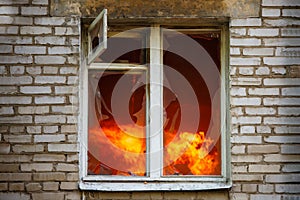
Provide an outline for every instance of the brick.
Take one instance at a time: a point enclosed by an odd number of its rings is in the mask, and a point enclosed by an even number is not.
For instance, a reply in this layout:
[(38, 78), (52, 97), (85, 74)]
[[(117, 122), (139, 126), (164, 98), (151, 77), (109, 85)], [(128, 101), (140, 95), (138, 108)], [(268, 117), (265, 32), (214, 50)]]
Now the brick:
[(37, 74), (41, 74), (41, 67), (37, 66), (33, 67), (26, 67), (26, 72), (30, 74), (36, 75)]
[(247, 166), (242, 166), (244, 165), (240, 166), (232, 166), (232, 171), (235, 173), (247, 173)]
[(61, 104), (65, 103), (65, 97), (59, 96), (41, 96), (37, 97), (34, 97), (34, 102), (37, 104)]
[(24, 35), (30, 34), (31, 35), (37, 35), (50, 34), (52, 32), (51, 27), (34, 26), (22, 26), (24, 27), (20, 27), (20, 33)]
[(76, 182), (61, 182), (60, 187), (61, 190), (77, 190), (78, 188), (78, 183)]
[(78, 68), (76, 67), (61, 67), (60, 70), (60, 74), (77, 74), (78, 72)]
[(64, 105), (62, 106), (52, 106), (51, 109), (52, 107), (52, 112), (57, 113), (71, 114), (75, 114), (78, 110), (78, 107), (71, 105), (73, 106)]
[(257, 181), (262, 181), (263, 179), (263, 175), (259, 175), (245, 174), (233, 174), (232, 177), (233, 181), (244, 181), (242, 182), (246, 181), (244, 182), (248, 181), (250, 182)]
[(13, 17), (7, 16), (0, 16), (1, 25), (2, 24), (12, 24), (13, 20)]
[(283, 97), (284, 96), (300, 96), (300, 87), (293, 87), (291, 88), (283, 88), (281, 89)]
[(78, 152), (78, 146), (75, 144), (48, 144), (48, 151), (51, 152)]
[(38, 46), (26, 46), (22, 45), (24, 46), (15, 46), (15, 53), (18, 54), (45, 54), (46, 52), (46, 47)]
[(241, 27), (248, 26), (261, 26), (262, 23), (260, 18), (249, 18), (245, 19), (235, 19), (231, 20), (231, 24), (229, 25), (234, 26), (243, 26)]
[(300, 107), (279, 107), (278, 110), (278, 114), (283, 115), (299, 115), (300, 111)]
[(295, 125), (299, 124), (300, 118), (300, 117), (265, 117), (263, 121), (264, 124), (278, 124), (276, 125), (283, 124), (295, 124)]
[(64, 64), (66, 60), (66, 58), (62, 56), (35, 56), (35, 63), (38, 64)]
[(272, 67), (272, 73), (281, 75), (285, 75), (286, 74), (286, 70), (285, 67)]
[(231, 28), (230, 31), (231, 35), (234, 36), (245, 36), (246, 34), (246, 28)]
[(36, 44), (43, 44), (58, 45), (64, 45), (66, 40), (66, 38), (65, 37), (53, 36), (38, 36), (40, 37), (35, 37), (34, 40)]
[(282, 172), (300, 172), (300, 164), (295, 164), (297, 163), (293, 164), (289, 164), (283, 165), (282, 170)]
[(275, 27), (273, 26), (281, 27), (292, 26), (296, 26), (300, 25), (300, 24), (299, 20), (295, 19), (291, 19), (285, 18), (287, 19), (280, 19), (268, 20), (264, 20), (265, 25), (268, 26)]
[(44, 133), (54, 133), (58, 132), (58, 126), (44, 126), (43, 129)]
[(56, 168), (57, 171), (68, 172), (73, 172), (71, 171), (76, 172), (78, 171), (78, 165), (76, 164), (72, 164), (58, 163), (58, 164)]
[(247, 144), (251, 143), (249, 144), (258, 144), (262, 143), (262, 137), (260, 136), (232, 136), (231, 138), (231, 142), (234, 143)]
[(246, 117), (240, 116), (242, 117), (232, 117), (232, 123), (235, 124), (260, 124), (261, 122), (261, 117)]
[(248, 200), (249, 198), (249, 194), (243, 193), (230, 193), (230, 195), (231, 199), (242, 200)]
[(32, 4), (33, 4), (36, 5), (34, 4), (41, 5), (48, 5), (48, 0), (32, 0)]
[(65, 22), (65, 18), (63, 17), (38, 17), (40, 18), (35, 18), (34, 21), (36, 25), (63, 25)]
[(267, 162), (272, 162), (270, 163), (277, 162), (283, 163), (288, 162), (299, 162), (299, 156), (297, 155), (288, 155), (272, 154), (266, 154), (268, 155), (264, 155), (264, 161)]
[(19, 193), (9, 193), (5, 192), (7, 193), (0, 193), (0, 195), (1, 199), (6, 200), (28, 200), (30, 199), (30, 195), (29, 194)]
[(42, 114), (49, 113), (49, 106), (29, 106), (25, 107), (20, 107), (18, 108), (18, 112), (21, 114)]
[(49, 47), (48, 49), (48, 53), (51, 54), (64, 54), (62, 55), (68, 54), (79, 53), (79, 49), (76, 47), (71, 47), (59, 46), (55, 46), (53, 47)]
[(8, 154), (10, 151), (10, 144), (0, 143), (0, 154)]
[(32, 98), (31, 97), (27, 97), (13, 96), (15, 97), (9, 96), (11, 97), (0, 97), (0, 104), (30, 104), (32, 102)]
[(30, 181), (31, 179), (31, 173), (0, 173), (0, 181), (9, 181), (7, 182), (12, 181)]
[(20, 75), (18, 74), (24, 74), (25, 69), (24, 66), (11, 66), (10, 69), (10, 73), (15, 75), (16, 74)]
[(66, 199), (78, 200), (82, 199), (81, 194), (81, 192), (77, 191), (73, 191), (66, 194)]
[(23, 16), (21, 17), (14, 17), (13, 19), (13, 23), (11, 24), (22, 25), (32, 25), (33, 23), (33, 18), (31, 17), (27, 17)]
[(300, 174), (278, 174), (276, 175), (266, 175), (266, 182), (269, 183), (299, 183), (300, 179)]
[(36, 181), (61, 181), (65, 180), (65, 173), (57, 172), (45, 172), (43, 173), (34, 173), (33, 176), (33, 180)]
[(24, 183), (9, 183), (9, 191), (24, 191)]
[(64, 76), (39, 76), (35, 77), (35, 83), (48, 84), (61, 83), (65, 83), (66, 79)]
[(20, 87), (20, 92), (26, 94), (44, 94), (51, 93), (51, 87), (49, 86), (22, 86), (24, 87)]
[(248, 193), (256, 192), (257, 190), (257, 184), (243, 184), (242, 187), (242, 191)]
[[(298, 154), (299, 156), (300, 152), (300, 145), (296, 145), (294, 144), (292, 145), (281, 145), (281, 153), (284, 154)], [(297, 141), (299, 140), (294, 140)], [(293, 142), (288, 142), (291, 143)], [(287, 143), (286, 141), (285, 143)]]
[(25, 155), (1, 155), (0, 158), (0, 162), (3, 163), (9, 163), (14, 162), (18, 163), (23, 162), (30, 162), (32, 157), (33, 156)]
[(46, 116), (35, 116), (35, 123), (48, 123), (46, 124), (53, 123), (65, 123), (66, 121), (66, 117), (62, 115), (50, 115)]
[(28, 1), (30, 0), (13, 0), (15, 1), (7, 0), (1, 0), (0, 5), (13, 4), (11, 5), (18, 4), (25, 4), (30, 3)]
[(250, 200), (281, 200), (281, 196), (279, 195), (274, 195), (258, 194), (251, 194), (250, 196)]
[(298, 184), (279, 184), (275, 185), (275, 191), (278, 193), (298, 193), (300, 190), (300, 185)]
[(12, 45), (0, 45), (0, 53), (12, 53)]
[(294, 86), (296, 85), (300, 85), (300, 78), (267, 78), (263, 80), (265, 86), (266, 85), (279, 85), (277, 86), (286, 85), (290, 85)]
[(0, 107), (0, 115), (9, 115), (14, 114), (14, 112), (13, 107)]
[(32, 60), (32, 56), (26, 56), (17, 55), (13, 56), (0, 56), (0, 63), (7, 64), (11, 63), (16, 64), (24, 64), (28, 63), (26, 64), (32, 63), (33, 59)]
[(240, 49), (238, 48), (230, 48), (230, 55), (240, 55), (241, 53)]
[(58, 67), (49, 67), (45, 66), (43, 69), (43, 73), (46, 74), (58, 74)]
[(282, 12), (282, 16), (293, 17), (300, 17), (300, 11), (297, 9), (283, 9)]
[(37, 15), (44, 15), (48, 14), (48, 10), (47, 7), (43, 7), (35, 6), (37, 7), (31, 6), (27, 7), (21, 7), (21, 14), (24, 15), (30, 15), (28, 16)]
[(264, 105), (300, 105), (300, 98), (264, 98), (263, 101)]
[(268, 126), (258, 126), (256, 127), (257, 133), (271, 133), (271, 128)]
[(19, 172), (19, 164), (5, 164), (1, 163), (0, 166), (0, 172)]
[(237, 145), (239, 146), (235, 145), (237, 146), (233, 146), (231, 150), (231, 153), (234, 154), (244, 154), (245, 152), (245, 145)]
[(295, 65), (300, 64), (300, 58), (294, 58), (278, 57), (267, 57), (263, 58), (263, 60), (264, 64), (269, 65)]
[(240, 131), (240, 133), (244, 134), (245, 133), (255, 133), (255, 127), (253, 126), (241, 126)]
[[(0, 183), (0, 191), (7, 191), (8, 189), (8, 183)], [(0, 193), (0, 197), (1, 195), (3, 193)]]
[(26, 187), (26, 191), (31, 192), (36, 191), (40, 191), (42, 189), (42, 185), (41, 187), (40, 183), (28, 183), (27, 185), (26, 183), (25, 189)]
[(25, 124), (32, 123), (32, 116), (15, 116), (11, 117), (1, 117), (0, 119), (0, 123), (7, 124)]
[(266, 184), (262, 185), (258, 185), (258, 192), (263, 193), (273, 193), (274, 191), (274, 186), (270, 184)]
[(267, 173), (279, 173), (280, 171), (280, 165), (276, 165), (272, 164), (273, 165), (249, 165), (249, 172)]
[(6, 15), (4, 14), (9, 15), (17, 14), (19, 13), (18, 8), (19, 7), (7, 6), (1, 6), (0, 9), (0, 14)]
[(276, 46), (274, 47), (283, 46), (283, 47), (290, 46), (296, 46), (300, 43), (300, 39), (296, 38), (275, 38), (277, 39), (269, 38), (265, 38), (267, 39), (263, 39), (265, 46)]
[(232, 78), (231, 84), (234, 85), (244, 86), (245, 85), (261, 85), (261, 78)]
[(273, 29), (262, 28), (258, 28), (260, 29), (250, 29), (248, 30), (248, 34), (251, 36), (265, 37), (278, 36), (279, 34), (279, 29), (271, 28)]
[(11, 26), (7, 27), (0, 27), (0, 34), (18, 34), (19, 27), (17, 26)]
[(33, 161), (42, 161), (49, 162), (53, 161), (56, 162), (63, 161), (65, 160), (65, 156), (64, 155), (56, 154), (35, 154), (33, 158)]
[(231, 46), (248, 46), (246, 47), (253, 46), (260, 46), (261, 44), (261, 39), (253, 38), (231, 38), (230, 41)]
[(79, 35), (79, 31), (77, 27), (55, 27), (55, 35)]
[(68, 154), (67, 157), (67, 162), (78, 162), (79, 158), (78, 154)]
[(254, 72), (253, 67), (242, 67), (240, 68), (239, 69), (239, 74), (244, 75), (253, 75)]
[(21, 171), (52, 171), (53, 167), (53, 164), (49, 163), (31, 163), (29, 164), (21, 164)]
[(274, 49), (272, 48), (244, 48), (243, 50), (243, 54), (246, 55), (254, 55), (258, 56), (269, 55), (273, 55), (274, 53)]
[(231, 104), (236, 106), (239, 105), (243, 105), (241, 106), (248, 105), (261, 105), (261, 99), (259, 98), (243, 97), (235, 97), (231, 98)]
[(10, 143), (26, 143), (31, 142), (32, 136), (30, 135), (4, 135), (4, 141), (6, 141)]
[(70, 86), (55, 86), (55, 94), (76, 94), (78, 91), (78, 87)]
[(300, 6), (300, 4), (298, 0), (287, 0), (289, 1), (283, 0), (263, 0), (262, 3), (263, 6)]
[(32, 200), (42, 200), (40, 199), (47, 200), (54, 200), (52, 199), (59, 200), (64, 200), (64, 193), (62, 192), (57, 193), (51, 192), (45, 192), (41, 193), (32, 193)]
[(245, 109), (246, 114), (253, 115), (272, 115), (276, 113), (276, 109), (272, 108), (261, 107), (253, 108), (248, 107), (246, 108)]
[(69, 85), (74, 84), (78, 84), (78, 76), (68, 76), (68, 80), (67, 83)]
[(233, 96), (246, 96), (246, 88), (236, 87), (232, 87), (230, 90), (230, 95)]
[[(5, 44), (30, 44), (32, 43), (32, 39), (31, 37), (27, 37), (23, 36), (25, 37), (15, 36), (0, 36), (0, 43)], [(14, 63), (16, 62), (15, 60)], [(17, 58), (16, 56), (15, 58)]]
[(44, 142), (60, 142), (65, 141), (65, 135), (61, 134), (56, 134), (58, 135), (35, 135), (34, 137), (34, 141), (35, 143)]
[(24, 133), (25, 131), (25, 127), (23, 126), (11, 126), (10, 129), (10, 133)]
[(297, 28), (282, 28), (281, 31), (281, 35), (284, 36), (299, 36), (300, 34), (300, 30)]
[(59, 183), (57, 182), (43, 182), (43, 190), (48, 191), (57, 191), (59, 187)]
[(293, 127), (282, 126), (278, 127), (275, 127), (274, 130), (275, 133), (299, 133), (300, 131), (300, 127)]
[(262, 16), (265, 17), (279, 17), (281, 13), (281, 10), (279, 9), (262, 8)]
[(249, 88), (248, 93), (251, 95), (257, 95), (261, 96), (262, 95), (279, 95), (279, 89), (277, 88)]
[(37, 152), (43, 152), (44, 150), (44, 146), (42, 145), (38, 145), (34, 144), (36, 145), (28, 144), (30, 145), (14, 145), (13, 148), (13, 152), (18, 153), (22, 153)]
[(235, 163), (256, 163), (262, 161), (262, 156), (260, 155), (233, 155), (232, 158), (232, 162)]

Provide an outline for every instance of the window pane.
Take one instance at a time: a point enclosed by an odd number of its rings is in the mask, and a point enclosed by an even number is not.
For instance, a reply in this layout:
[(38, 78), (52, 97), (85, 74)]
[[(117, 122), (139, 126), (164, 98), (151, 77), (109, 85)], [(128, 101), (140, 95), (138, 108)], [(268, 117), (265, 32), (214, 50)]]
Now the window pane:
[(89, 101), (88, 116), (88, 174), (109, 175), (136, 176), (146, 176), (146, 131), (145, 127), (146, 121), (146, 89), (145, 85), (146, 75), (146, 71), (135, 69), (133, 70), (120, 70), (116, 71), (108, 70), (90, 70), (88, 76), (89, 80), (88, 103)]
[(221, 175), (221, 154), (220, 135), (221, 131), (220, 120), (220, 106), (221, 102), (220, 95), (221, 80), (220, 75), (220, 37), (218, 32), (212, 33), (189, 33), (181, 34), (174, 32), (164, 32), (163, 38), (164, 52), (163, 59), (164, 69), (164, 86), (163, 95), (164, 117), (164, 166), (163, 175)]

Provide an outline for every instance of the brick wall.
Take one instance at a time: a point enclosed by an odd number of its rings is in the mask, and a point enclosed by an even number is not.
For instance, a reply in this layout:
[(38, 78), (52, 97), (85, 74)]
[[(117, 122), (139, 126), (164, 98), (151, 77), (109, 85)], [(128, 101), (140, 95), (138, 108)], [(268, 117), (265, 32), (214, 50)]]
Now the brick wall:
[[(82, 194), (78, 189), (78, 168), (77, 119), (78, 111), (79, 27), (79, 17), (50, 17), (48, 0), (0, 0), (0, 7), (0, 125), (0, 199), (80, 199)], [(232, 136), (232, 169), (233, 187), (230, 192), (230, 198), (240, 200), (284, 200), (299, 199), (300, 166), (299, 162), (300, 144), (299, 136), (300, 130), (300, 25), (299, 0), (262, 0), (261, 18), (232, 19), (230, 27), (231, 37), (230, 41), (231, 105), (230, 109), (232, 118), (231, 132)], [(204, 192), (182, 192), (176, 193), (156, 192), (153, 193), (86, 193), (87, 198), (96, 199), (226, 199), (226, 193)]]

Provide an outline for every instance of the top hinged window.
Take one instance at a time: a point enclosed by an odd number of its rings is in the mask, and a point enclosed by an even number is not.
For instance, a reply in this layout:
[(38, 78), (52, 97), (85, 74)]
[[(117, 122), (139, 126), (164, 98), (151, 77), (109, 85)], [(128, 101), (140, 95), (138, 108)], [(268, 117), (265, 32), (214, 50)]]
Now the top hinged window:
[(97, 17), (90, 25), (88, 29), (88, 64), (92, 63), (98, 55), (99, 56), (107, 47), (107, 9), (103, 9), (103, 10)]

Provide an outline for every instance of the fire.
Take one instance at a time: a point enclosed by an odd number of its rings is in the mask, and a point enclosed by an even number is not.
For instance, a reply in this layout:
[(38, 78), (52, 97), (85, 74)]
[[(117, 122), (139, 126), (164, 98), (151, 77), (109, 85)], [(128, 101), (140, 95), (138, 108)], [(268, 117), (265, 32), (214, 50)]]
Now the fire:
[[(145, 132), (142, 128), (130, 125), (122, 127), (122, 131), (119, 127), (111, 126), (107, 128), (95, 128), (89, 130), (89, 171), (91, 174), (114, 175), (118, 175), (133, 176), (131, 175), (144, 176), (146, 173), (146, 145)], [(220, 169), (219, 152), (213, 148), (214, 142), (211, 138), (206, 138), (203, 132), (195, 133), (184, 132), (173, 138), (164, 146), (164, 167), (163, 171), (164, 175), (216, 175), (220, 174)], [(131, 131), (129, 135), (127, 131)], [(172, 134), (164, 134), (169, 136)]]

